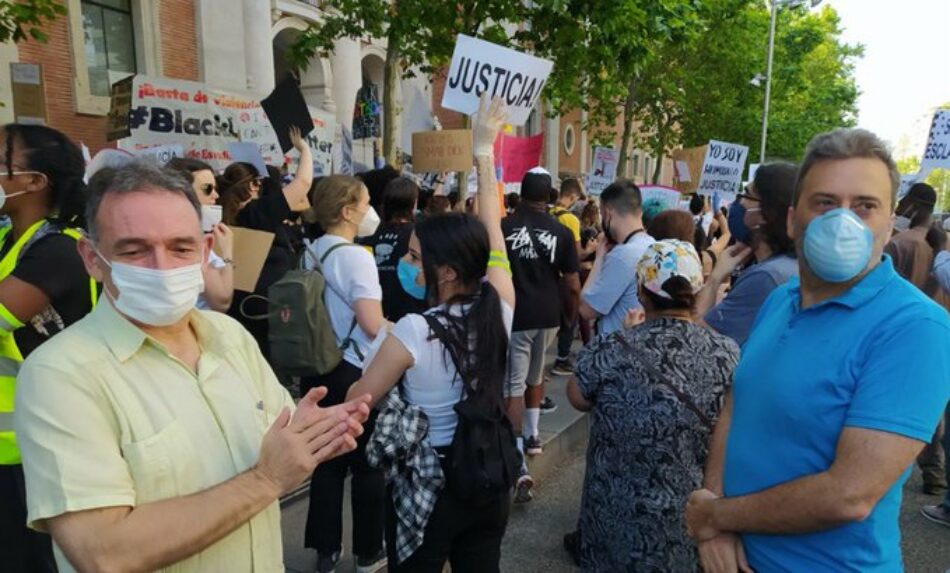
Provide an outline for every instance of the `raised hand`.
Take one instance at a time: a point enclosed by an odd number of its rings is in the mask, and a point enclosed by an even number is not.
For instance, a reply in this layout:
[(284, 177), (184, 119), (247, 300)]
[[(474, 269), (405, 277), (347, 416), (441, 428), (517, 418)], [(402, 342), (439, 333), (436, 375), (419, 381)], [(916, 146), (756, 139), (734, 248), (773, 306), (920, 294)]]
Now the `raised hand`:
[(487, 92), (482, 92), (479, 109), (473, 128), (475, 156), (485, 156), (492, 155), (494, 142), (505, 123), (507, 116), (506, 106), (501, 98), (495, 97), (489, 102)]

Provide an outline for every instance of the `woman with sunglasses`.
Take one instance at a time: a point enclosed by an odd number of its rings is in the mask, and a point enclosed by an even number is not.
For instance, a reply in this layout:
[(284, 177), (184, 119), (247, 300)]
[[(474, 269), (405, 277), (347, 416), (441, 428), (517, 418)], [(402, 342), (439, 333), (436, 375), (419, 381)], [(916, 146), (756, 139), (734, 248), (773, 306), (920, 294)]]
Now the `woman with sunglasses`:
[[(229, 227), (221, 222), (221, 207), (216, 204), (219, 197), (214, 171), (210, 165), (200, 160), (189, 158), (174, 158), (166, 166), (179, 172), (191, 183), (202, 209), (203, 227), (213, 234), (215, 249), (208, 253), (208, 265), (203, 269), (204, 290), (199, 297), (196, 307), (200, 309), (226, 312), (231, 304), (234, 290), (233, 285), (233, 233)], [(204, 223), (209, 218), (216, 222), (207, 228)]]
[(44, 342), (87, 314), (96, 303), (96, 286), (87, 273), (75, 245), (84, 223), (85, 198), (84, 161), (80, 149), (62, 133), (44, 126), (9, 124), (0, 128), (0, 214), (5, 221), (0, 224), (0, 533), (0, 561), (4, 572), (56, 572), (49, 535), (27, 530), (23, 472), (12, 423), (16, 376), (21, 362)]
[[(218, 181), (219, 203), (222, 207), (222, 221), (227, 225), (240, 227), (272, 233), (275, 237), (254, 290), (254, 294), (266, 296), (268, 288), (294, 267), (296, 259), (293, 246), (295, 241), (284, 222), (296, 218), (296, 214), (304, 211), (310, 206), (308, 195), (313, 180), (313, 161), (309, 146), (297, 127), (291, 127), (290, 137), (294, 147), (299, 153), (299, 162), (294, 179), (282, 188), (280, 193), (262, 193), (262, 177), (268, 174), (259, 174), (254, 166), (248, 163), (235, 163), (230, 165)], [(241, 322), (256, 339), (263, 354), (269, 359), (268, 327), (266, 320), (249, 319), (245, 317), (265, 315), (268, 311), (266, 303), (256, 299), (244, 301), (250, 293), (237, 292), (228, 313)]]
[[(729, 226), (736, 243), (722, 252), (702, 290), (697, 295), (695, 311), (702, 323), (733, 339), (741, 346), (747, 338), (760, 308), (770, 293), (776, 288), (798, 274), (794, 243), (788, 236), (786, 224), (788, 211), (792, 204), (797, 170), (797, 165), (777, 162), (761, 166), (746, 191), (738, 196), (731, 209)], [(717, 294), (721, 286), (741, 264), (752, 260), (756, 263), (742, 271), (729, 293), (720, 303), (716, 304)]]

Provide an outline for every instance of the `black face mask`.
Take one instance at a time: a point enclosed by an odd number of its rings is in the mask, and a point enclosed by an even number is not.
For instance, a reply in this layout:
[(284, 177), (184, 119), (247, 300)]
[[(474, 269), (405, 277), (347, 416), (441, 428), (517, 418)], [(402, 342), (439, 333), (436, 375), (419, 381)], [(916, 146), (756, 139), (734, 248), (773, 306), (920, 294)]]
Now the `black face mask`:
[(606, 240), (608, 244), (616, 244), (616, 242), (612, 236), (609, 227), (609, 220), (606, 213), (602, 217), (601, 223), (603, 232), (605, 236)]

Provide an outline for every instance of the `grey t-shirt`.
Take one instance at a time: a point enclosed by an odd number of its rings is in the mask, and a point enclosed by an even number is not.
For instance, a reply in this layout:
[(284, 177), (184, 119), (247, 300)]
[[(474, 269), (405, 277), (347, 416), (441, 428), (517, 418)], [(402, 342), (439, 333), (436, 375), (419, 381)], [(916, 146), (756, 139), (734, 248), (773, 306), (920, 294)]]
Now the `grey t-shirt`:
[(741, 346), (746, 340), (760, 308), (768, 296), (774, 289), (788, 281), (792, 276), (798, 276), (798, 260), (790, 255), (777, 255), (750, 267), (741, 274), (724, 300), (709, 311), (704, 318), (705, 322), (718, 332), (733, 339)]
[(623, 328), (623, 321), (628, 311), (641, 306), (637, 296), (637, 284), (636, 271), (637, 265), (647, 248), (656, 241), (645, 232), (638, 232), (625, 243), (616, 246), (606, 255), (599, 273), (593, 280), (590, 286), (586, 287), (582, 295), (587, 304), (600, 315), (597, 325), (597, 334), (607, 334)]

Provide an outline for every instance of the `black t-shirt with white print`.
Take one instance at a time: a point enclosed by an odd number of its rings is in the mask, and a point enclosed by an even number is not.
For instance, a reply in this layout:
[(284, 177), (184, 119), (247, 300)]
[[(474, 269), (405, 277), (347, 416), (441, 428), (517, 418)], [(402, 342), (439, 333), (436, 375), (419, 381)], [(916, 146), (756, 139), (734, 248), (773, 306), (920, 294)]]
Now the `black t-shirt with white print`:
[(570, 230), (549, 214), (524, 205), (502, 220), (502, 228), (511, 265), (516, 295), (513, 331), (519, 331), (557, 327), (560, 323), (562, 303), (559, 283), (562, 275), (578, 272), (579, 266), (574, 240)]

